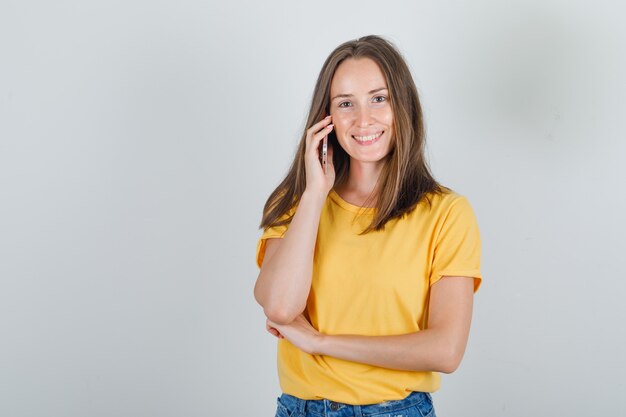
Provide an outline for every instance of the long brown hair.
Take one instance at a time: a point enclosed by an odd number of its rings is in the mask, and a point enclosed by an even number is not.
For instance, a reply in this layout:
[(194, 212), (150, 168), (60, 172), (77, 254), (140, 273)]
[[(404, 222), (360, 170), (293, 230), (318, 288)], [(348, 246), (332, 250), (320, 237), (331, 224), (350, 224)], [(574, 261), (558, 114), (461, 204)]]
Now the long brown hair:
[[(370, 35), (340, 44), (327, 58), (319, 74), (314, 90), (306, 125), (295, 156), (287, 175), (269, 197), (265, 204), (260, 227), (278, 226), (290, 223), (294, 213), (292, 209), (297, 205), (306, 187), (305, 158), (306, 130), (330, 113), (330, 87), (336, 69), (345, 59), (367, 57), (377, 63), (385, 77), (389, 92), (393, 115), (391, 147), (378, 180), (379, 190), (374, 218), (370, 224), (361, 234), (383, 229), (386, 222), (394, 218), (399, 218), (413, 210), (423, 198), (430, 204), (428, 193), (442, 193), (450, 190), (438, 183), (431, 173), (424, 155), (425, 133), (422, 111), (416, 87), (407, 64), (393, 43), (375, 35)], [(333, 164), (335, 168), (335, 187), (348, 181), (350, 157), (339, 144), (333, 131), (328, 137), (333, 149)]]

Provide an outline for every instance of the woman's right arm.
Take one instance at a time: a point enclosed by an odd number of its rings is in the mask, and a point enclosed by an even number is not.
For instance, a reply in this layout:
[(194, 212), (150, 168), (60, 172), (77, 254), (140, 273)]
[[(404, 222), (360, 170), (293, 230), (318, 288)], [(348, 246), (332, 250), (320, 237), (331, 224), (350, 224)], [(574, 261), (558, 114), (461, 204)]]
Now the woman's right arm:
[(301, 198), (293, 218), (283, 238), (276, 238), (268, 239), (265, 250), (265, 254), (259, 275), (254, 290), (255, 299), (263, 307), (266, 317), (275, 323), (288, 324), (300, 314), (305, 308), (311, 285), (313, 256), (321, 212), (325, 199), (324, 195), (309, 193), (305, 191)]
[(308, 128), (307, 132), (305, 152), (306, 188), (299, 201), (294, 215), (283, 238), (273, 238), (266, 241), (265, 253), (254, 289), (254, 297), (262, 307), (267, 318), (278, 324), (288, 324), (304, 311), (311, 286), (313, 258), (321, 212), (327, 196), (334, 183), (335, 177), (334, 166), (332, 161), (333, 149), (329, 144), (328, 152), (327, 173), (324, 172), (319, 160), (318, 146), (325, 135), (331, 132), (333, 127), (330, 123), (330, 116)]

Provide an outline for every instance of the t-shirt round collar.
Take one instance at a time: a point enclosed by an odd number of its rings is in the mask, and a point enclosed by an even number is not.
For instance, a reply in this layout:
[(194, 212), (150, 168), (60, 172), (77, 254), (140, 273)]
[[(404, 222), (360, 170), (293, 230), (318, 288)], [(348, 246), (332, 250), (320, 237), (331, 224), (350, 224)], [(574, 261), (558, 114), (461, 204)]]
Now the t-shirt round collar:
[(329, 195), (333, 201), (343, 208), (350, 211), (357, 213), (368, 213), (374, 214), (376, 207), (363, 207), (352, 204), (343, 199), (334, 189), (330, 189)]

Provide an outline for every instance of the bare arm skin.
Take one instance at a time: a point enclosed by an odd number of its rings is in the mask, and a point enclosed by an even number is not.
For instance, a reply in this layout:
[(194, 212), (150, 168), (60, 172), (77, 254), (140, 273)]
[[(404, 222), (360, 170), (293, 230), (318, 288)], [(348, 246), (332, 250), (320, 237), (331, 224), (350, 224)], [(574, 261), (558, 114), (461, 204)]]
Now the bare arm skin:
[(255, 299), (264, 309), (265, 315), (274, 322), (282, 324), (287, 324), (304, 311), (311, 286), (313, 256), (320, 216), (325, 197), (308, 194), (305, 190), (292, 221), (283, 238), (268, 239), (264, 260), (254, 290)]
[(328, 149), (327, 171), (325, 174), (319, 159), (318, 147), (321, 141), (332, 129), (331, 118), (327, 117), (307, 129), (305, 156), (306, 188), (298, 203), (295, 213), (283, 238), (267, 239), (266, 250), (261, 269), (254, 288), (254, 298), (263, 307), (266, 317), (277, 324), (289, 324), (304, 311), (311, 286), (313, 257), (321, 212), (327, 196), (334, 183), (335, 175), (332, 159), (333, 151), (330, 145)]
[(319, 335), (311, 353), (330, 356), (338, 358), (392, 369), (452, 373), (458, 368), (464, 354), (469, 334), (473, 305), (473, 293), (474, 283), (472, 278), (464, 277), (443, 277), (431, 287), (428, 328), (418, 332), (400, 335), (386, 336), (338, 335)]

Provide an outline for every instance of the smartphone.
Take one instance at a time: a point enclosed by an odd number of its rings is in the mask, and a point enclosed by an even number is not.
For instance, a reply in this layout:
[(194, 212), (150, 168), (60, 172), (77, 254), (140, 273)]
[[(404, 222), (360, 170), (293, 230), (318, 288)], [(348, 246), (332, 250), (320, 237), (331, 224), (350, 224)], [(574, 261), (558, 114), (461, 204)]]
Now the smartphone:
[[(323, 140), (321, 145), (320, 154), (320, 159), (323, 169), (324, 174), (328, 173), (327, 172), (327, 162), (328, 140), (328, 135), (326, 135)], [(324, 113), (324, 117), (326, 117), (327, 113)]]
[(327, 134), (324, 138), (322, 143), (321, 160), (324, 174), (326, 174), (327, 170), (327, 160), (328, 140), (328, 136)]

